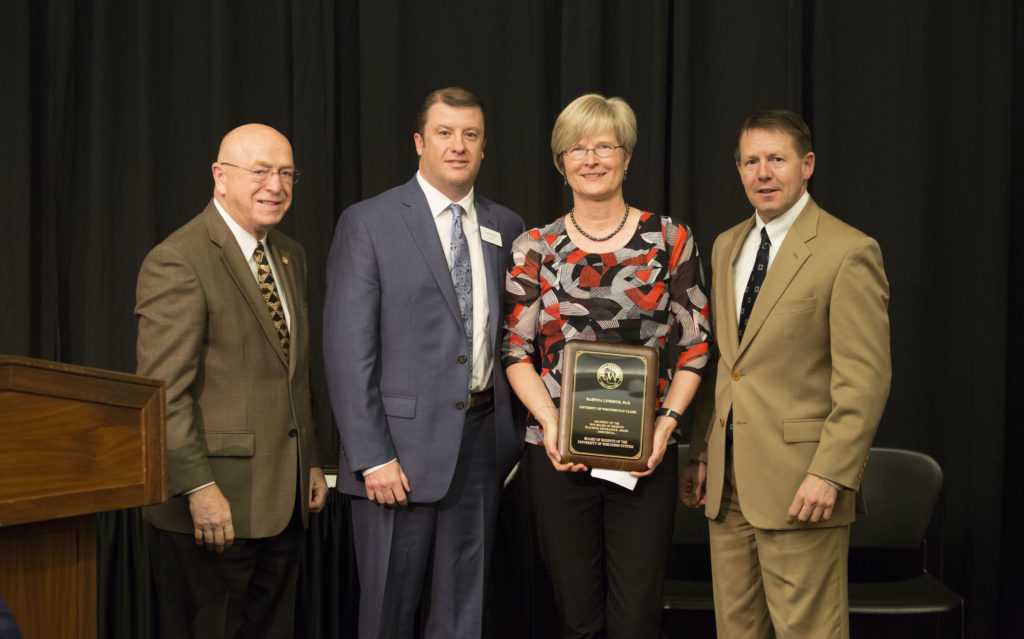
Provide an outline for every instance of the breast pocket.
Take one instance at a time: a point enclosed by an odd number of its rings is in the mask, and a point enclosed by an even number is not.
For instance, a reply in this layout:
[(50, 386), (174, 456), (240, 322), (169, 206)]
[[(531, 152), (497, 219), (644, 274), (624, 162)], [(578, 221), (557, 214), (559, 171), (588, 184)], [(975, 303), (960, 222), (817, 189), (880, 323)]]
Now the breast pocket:
[(788, 314), (812, 312), (816, 308), (817, 302), (817, 297), (809, 297), (790, 300), (785, 300), (777, 303), (773, 312), (775, 314)]

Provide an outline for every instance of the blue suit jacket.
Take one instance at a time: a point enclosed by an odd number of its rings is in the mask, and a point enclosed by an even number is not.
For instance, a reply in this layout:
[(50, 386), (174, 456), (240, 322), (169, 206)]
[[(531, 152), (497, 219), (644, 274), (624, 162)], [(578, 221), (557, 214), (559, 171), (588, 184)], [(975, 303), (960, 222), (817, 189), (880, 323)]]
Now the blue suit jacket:
[(12, 612), (5, 601), (0, 596), (0, 639), (21, 639), (22, 636), (17, 623)]
[[(324, 357), (331, 402), (341, 437), (338, 489), (351, 495), (366, 496), (360, 470), (398, 458), (411, 484), (410, 501), (435, 502), (446, 494), (455, 469), (465, 419), (470, 374), (469, 353), (451, 275), (425, 195), (415, 178), (405, 184), (347, 208), (339, 219), (329, 258), (324, 323)], [(476, 195), (475, 208), (479, 224), (501, 234), (501, 247), (482, 240), (490, 317), (489, 329), (494, 362), (496, 469), (502, 478), (517, 461), (523, 445), (522, 427), (513, 423), (511, 393), (501, 361), (502, 301), (507, 260), (513, 240), (525, 230), (522, 219), (510, 210)]]

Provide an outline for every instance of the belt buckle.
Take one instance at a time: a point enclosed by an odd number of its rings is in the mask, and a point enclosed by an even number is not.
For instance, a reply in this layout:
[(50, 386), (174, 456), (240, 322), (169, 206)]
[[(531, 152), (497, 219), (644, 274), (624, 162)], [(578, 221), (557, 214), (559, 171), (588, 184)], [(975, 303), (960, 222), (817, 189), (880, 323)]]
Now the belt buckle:
[(490, 389), (471, 394), (470, 403), (470, 408), (486, 405), (493, 401), (493, 389)]

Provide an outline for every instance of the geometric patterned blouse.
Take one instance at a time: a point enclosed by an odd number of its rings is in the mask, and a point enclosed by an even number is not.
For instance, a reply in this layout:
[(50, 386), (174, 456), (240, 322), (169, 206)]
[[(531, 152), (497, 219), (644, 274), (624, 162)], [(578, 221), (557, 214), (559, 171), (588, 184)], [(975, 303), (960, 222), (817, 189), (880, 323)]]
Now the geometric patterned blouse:
[[(659, 216), (643, 211), (634, 234), (624, 247), (609, 253), (587, 253), (577, 248), (566, 233), (564, 215), (545, 227), (531, 229), (515, 240), (511, 250), (512, 263), (507, 274), (502, 362), (505, 366), (528, 361), (533, 363), (557, 408), (560, 395), (563, 350), (568, 341), (578, 340), (623, 343), (654, 347), (659, 353), (659, 405), (676, 370), (688, 370), (701, 375), (707, 363), (711, 331), (708, 316), (708, 302), (697, 248), (689, 228), (666, 216)], [(542, 443), (539, 425), (531, 415), (527, 420), (527, 442)]]

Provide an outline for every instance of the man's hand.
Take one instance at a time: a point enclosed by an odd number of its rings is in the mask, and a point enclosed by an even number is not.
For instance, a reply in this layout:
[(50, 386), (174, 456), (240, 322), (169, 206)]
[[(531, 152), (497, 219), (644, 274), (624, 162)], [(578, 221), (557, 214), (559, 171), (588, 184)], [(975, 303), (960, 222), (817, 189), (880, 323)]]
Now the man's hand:
[(229, 503), (215, 483), (188, 494), (189, 507), (194, 526), (195, 541), (197, 545), (205, 545), (208, 550), (212, 550), (219, 554), (232, 545), (235, 536), (232, 521), (232, 517)]
[(407, 505), (407, 493), (411, 492), (409, 482), (398, 461), (396, 460), (364, 476), (365, 487), (368, 499), (390, 507)]
[(310, 468), (310, 478), (309, 487), (310, 491), (308, 507), (310, 512), (320, 512), (324, 506), (329, 488), (323, 472), (321, 468)]
[(803, 481), (797, 491), (793, 501), (787, 512), (787, 523), (827, 521), (831, 516), (834, 508), (838, 493), (837, 489), (820, 477), (809, 473)]
[(707, 465), (701, 461), (690, 460), (679, 479), (679, 493), (680, 501), (688, 507), (695, 508), (705, 503), (704, 497), (706, 484)]

